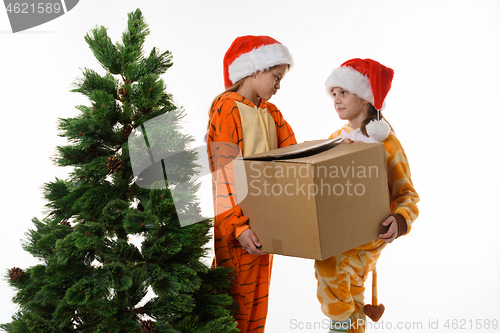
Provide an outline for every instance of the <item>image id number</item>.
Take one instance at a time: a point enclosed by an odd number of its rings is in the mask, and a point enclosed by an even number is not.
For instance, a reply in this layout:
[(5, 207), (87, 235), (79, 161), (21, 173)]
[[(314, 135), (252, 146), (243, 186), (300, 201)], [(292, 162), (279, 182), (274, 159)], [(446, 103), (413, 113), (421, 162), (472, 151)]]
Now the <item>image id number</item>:
[(36, 7), (35, 4), (21, 3), (9, 3), (6, 9), (9, 14), (12, 13), (19, 14), (40, 13), (38, 14), (46, 13), (48, 14), (61, 12), (62, 9), (60, 3), (38, 3)]
[(482, 319), (470, 320), (460, 319), (462, 320), (454, 319), (452, 320), (448, 319), (443, 326), (447, 329), (455, 329), (453, 330), (460, 329), (482, 329), (487, 330), (492, 329), (496, 329), (500, 326), (497, 319), (490, 320), (488, 319)]

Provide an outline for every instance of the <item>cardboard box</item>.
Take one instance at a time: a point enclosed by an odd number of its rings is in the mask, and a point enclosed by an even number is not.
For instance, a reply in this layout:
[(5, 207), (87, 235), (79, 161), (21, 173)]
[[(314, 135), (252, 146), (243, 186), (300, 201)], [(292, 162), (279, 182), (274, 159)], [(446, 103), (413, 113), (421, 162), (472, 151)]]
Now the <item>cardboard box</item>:
[(384, 147), (382, 143), (364, 143), (340, 144), (338, 140), (311, 141), (234, 160), (236, 188), (238, 203), (244, 215), (249, 217), (249, 225), (260, 241), (264, 252), (306, 258), (322, 260), (377, 239), (379, 234), (385, 232), (384, 228), (381, 224), (390, 214), (390, 207)]

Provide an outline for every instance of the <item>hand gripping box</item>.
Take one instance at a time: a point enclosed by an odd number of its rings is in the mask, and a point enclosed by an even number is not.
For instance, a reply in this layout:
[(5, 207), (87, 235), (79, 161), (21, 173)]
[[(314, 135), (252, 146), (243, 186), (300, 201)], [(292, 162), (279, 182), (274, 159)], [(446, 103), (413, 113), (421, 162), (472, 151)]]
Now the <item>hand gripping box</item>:
[(381, 224), (390, 214), (390, 207), (384, 145), (380, 143), (362, 143), (340, 144), (338, 140), (316, 140), (233, 160), (238, 202), (243, 214), (249, 218), (249, 224), (261, 243), (263, 252), (322, 260), (377, 239), (379, 234), (387, 230)]

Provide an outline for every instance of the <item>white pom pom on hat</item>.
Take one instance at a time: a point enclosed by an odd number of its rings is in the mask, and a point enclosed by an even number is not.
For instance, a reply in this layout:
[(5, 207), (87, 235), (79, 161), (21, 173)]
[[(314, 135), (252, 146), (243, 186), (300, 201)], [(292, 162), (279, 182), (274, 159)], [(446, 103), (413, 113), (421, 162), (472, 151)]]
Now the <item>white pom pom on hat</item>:
[(382, 142), (383, 141), (387, 138), (389, 134), (391, 129), (389, 124), (383, 119), (379, 120), (373, 120), (369, 122), (366, 126), (366, 130), (369, 137), (370, 137), (378, 142)]
[(271, 37), (267, 36), (255, 36), (250, 35), (246, 36), (237, 37), (225, 54), (223, 62), (224, 80), (224, 84), (226, 89), (238, 81), (259, 71), (265, 71), (275, 66), (284, 64), (293, 65), (293, 59), (287, 47)]
[[(334, 69), (325, 82), (326, 91), (331, 97), (331, 90), (335, 87), (340, 87), (371, 103), (378, 112), (384, 107), (384, 101), (391, 87), (394, 74), (393, 70), (371, 59), (363, 59), (355, 58), (345, 62), (338, 68)], [(383, 119), (381, 120), (374, 120), (369, 123), (366, 128), (368, 135), (378, 142), (385, 140), (390, 132), (390, 125)]]

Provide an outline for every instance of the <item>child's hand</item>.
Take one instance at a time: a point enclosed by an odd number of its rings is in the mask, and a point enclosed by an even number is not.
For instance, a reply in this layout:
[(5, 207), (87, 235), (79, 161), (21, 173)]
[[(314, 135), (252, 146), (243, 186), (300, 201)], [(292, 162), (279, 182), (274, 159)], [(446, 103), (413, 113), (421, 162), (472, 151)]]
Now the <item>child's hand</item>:
[(249, 253), (255, 255), (263, 255), (266, 253), (262, 251), (257, 248), (262, 246), (258, 239), (254, 233), (249, 227), (247, 230), (243, 231), (237, 239), (240, 243), (243, 249), (244, 249)]
[(387, 243), (390, 243), (396, 239), (398, 235), (398, 224), (396, 218), (393, 216), (391, 216), (385, 220), (382, 224), (384, 226), (389, 226), (388, 230), (386, 233), (382, 234), (379, 235), (379, 238), (383, 241)]

